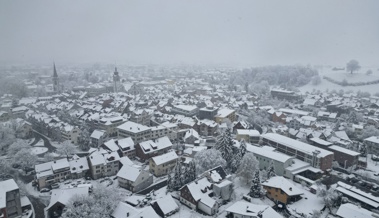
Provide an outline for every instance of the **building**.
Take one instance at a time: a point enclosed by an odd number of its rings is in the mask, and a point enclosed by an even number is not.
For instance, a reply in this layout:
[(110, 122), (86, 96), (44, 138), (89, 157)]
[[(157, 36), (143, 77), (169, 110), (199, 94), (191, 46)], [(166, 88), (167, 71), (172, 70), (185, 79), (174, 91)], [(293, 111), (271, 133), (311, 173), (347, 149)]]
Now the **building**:
[(147, 171), (137, 168), (137, 166), (124, 165), (117, 174), (117, 177), (119, 184), (120, 187), (124, 188), (133, 192), (138, 192), (145, 189), (151, 185), (153, 184), (153, 176)]
[(138, 144), (137, 143), (151, 139), (151, 128), (134, 122), (128, 121), (117, 127), (118, 135), (118, 137), (119, 139), (124, 138), (131, 137), (134, 143)]
[(196, 116), (198, 115), (199, 109), (194, 105), (176, 105), (172, 107), (171, 111), (173, 114), (177, 114), (182, 115), (189, 117)]
[(171, 140), (176, 140), (177, 138), (178, 125), (173, 123), (166, 122), (157, 126), (151, 127), (151, 138), (153, 139), (162, 137), (166, 136)]
[(237, 121), (236, 120), (236, 115), (235, 110), (230, 109), (226, 108), (222, 109), (220, 109), (217, 114), (214, 118), (215, 122), (219, 124), (228, 120), (231, 122)]
[(175, 166), (178, 158), (177, 153), (176, 155), (175, 151), (171, 151), (167, 153), (157, 156), (150, 158), (149, 165), (149, 169), (151, 173), (158, 177), (159, 176), (167, 175)]
[(93, 179), (98, 179), (103, 177), (107, 177), (116, 175), (119, 170), (119, 163), (120, 157), (119, 155), (116, 151), (107, 153), (107, 151), (99, 149), (88, 156), (89, 167), (91, 175)]
[(237, 201), (231, 206), (226, 209), (227, 215), (227, 217), (240, 218), (260, 218), (258, 217), (266, 218), (264, 217), (271, 218), (281, 218), (283, 217), (268, 205), (260, 205), (251, 203), (244, 201)]
[(193, 209), (194, 210), (200, 210), (205, 213), (209, 215), (214, 215), (218, 211), (219, 205), (217, 201), (214, 198), (210, 197), (213, 192), (212, 187), (212, 183), (208, 181), (207, 177), (203, 177), (188, 184), (184, 186), (180, 189), (180, 202)]
[(379, 136), (371, 136), (371, 137), (364, 139), (364, 143), (367, 147), (368, 152), (372, 154), (379, 154)]
[(119, 151), (120, 155), (120, 156), (125, 157), (125, 156), (129, 158), (135, 158), (136, 154), (135, 145), (131, 137), (127, 137), (129, 138), (118, 139), (116, 142), (116, 143), (120, 149)]
[(140, 110), (135, 110), (130, 112), (129, 122), (130, 121), (143, 125), (148, 126), (150, 126), (150, 122), (152, 115), (152, 113), (147, 111), (143, 109), (138, 109)]
[(263, 143), (267, 144), (275, 148), (280, 152), (288, 155), (293, 156), (301, 160), (311, 164), (312, 167), (318, 168), (324, 171), (332, 169), (332, 163), (334, 159), (334, 153), (311, 145), (300, 141), (289, 138), (288, 137), (273, 133), (267, 133), (262, 136)]
[(236, 138), (238, 141), (245, 140), (245, 142), (252, 143), (258, 143), (260, 139), (260, 134), (257, 130), (241, 129), (237, 129), (236, 132)]
[(302, 190), (298, 189), (294, 184), (285, 178), (280, 176), (275, 176), (266, 181), (262, 183), (263, 188), (264, 190), (265, 188), (267, 197), (277, 203), (288, 204), (288, 203), (297, 201), (302, 198), (300, 196), (304, 194)]
[(171, 148), (172, 150), (172, 144), (168, 137), (166, 136), (164, 137), (153, 140), (149, 140), (141, 142), (136, 145), (136, 157), (138, 157), (140, 161), (145, 161), (152, 157), (167, 153)]
[(288, 177), (290, 175), (287, 175), (286, 168), (292, 165), (294, 157), (289, 156), (285, 154), (275, 151), (275, 148), (268, 146), (266, 146), (260, 147), (247, 144), (246, 148), (248, 152), (253, 153), (256, 158), (259, 162), (259, 168), (262, 170), (268, 170), (268, 167), (269, 169), (271, 163), (273, 164), (274, 168), (275, 174), (279, 176), (284, 176)]
[(8, 112), (6, 111), (0, 111), (0, 122), (4, 122), (8, 121), (10, 117)]
[(134, 207), (128, 204), (123, 202), (119, 202), (118, 206), (115, 209), (110, 217), (115, 218), (161, 218), (155, 211), (151, 206), (145, 207), (142, 209), (137, 209)]
[(274, 98), (285, 100), (293, 101), (298, 100), (302, 97), (298, 95), (293, 91), (290, 91), (282, 89), (272, 89), (271, 92), (271, 96)]
[(151, 205), (157, 213), (158, 214), (162, 217), (167, 217), (179, 211), (179, 207), (171, 195), (166, 195), (165, 197), (158, 199), (150, 203)]
[(76, 126), (73, 126), (68, 124), (63, 127), (60, 128), (60, 133), (63, 141), (69, 141), (74, 144), (77, 144), (78, 142), (78, 138), (80, 134), (81, 130)]
[(118, 90), (120, 79), (119, 72), (118, 74), (117, 67), (115, 67), (115, 70), (113, 76), (113, 89), (114, 93), (116, 93), (120, 90)]
[(14, 180), (12, 179), (8, 179), (10, 180), (1, 181), (0, 184), (0, 217), (4, 218), (8, 218), (21, 217), (22, 215), (22, 209), (20, 191), (18, 186)]
[(56, 69), (55, 63), (54, 62), (54, 67), (52, 80), (53, 84), (53, 94), (57, 94), (60, 93), (60, 89), (59, 80)]
[(89, 187), (73, 187), (75, 188), (57, 189), (53, 189), (51, 192), (50, 202), (48, 206), (45, 209), (45, 213), (47, 216), (47, 218), (51, 217), (52, 218), (56, 217), (60, 217), (63, 212), (63, 211), (67, 204), (69, 204), (71, 199), (76, 196), (88, 196), (89, 192)]
[(107, 137), (106, 132), (103, 130), (99, 130), (95, 129), (92, 133), (90, 137), (90, 143), (92, 147), (96, 147), (96, 148), (103, 144)]
[(35, 180), (40, 190), (43, 188), (50, 188), (52, 184), (65, 180), (72, 178), (81, 178), (85, 176), (89, 169), (88, 163), (86, 157), (79, 158), (79, 157), (75, 155), (69, 160), (64, 158), (57, 160), (40, 164), (35, 165), (35, 173), (36, 171)]
[(215, 116), (216, 116), (218, 112), (218, 108), (216, 108), (212, 106), (207, 106), (209, 107), (206, 107), (199, 109), (199, 116), (198, 114), (199, 119), (206, 119), (213, 120)]
[(352, 218), (365, 217), (369, 218), (370, 217), (372, 218), (379, 217), (379, 214), (366, 209), (351, 203), (345, 203), (340, 206), (336, 213), (337, 216), (343, 218)]
[(126, 120), (124, 117), (117, 115), (108, 115), (101, 117), (96, 124), (98, 129), (103, 130), (105, 131), (108, 137), (116, 137), (117, 135), (117, 127), (126, 122)]

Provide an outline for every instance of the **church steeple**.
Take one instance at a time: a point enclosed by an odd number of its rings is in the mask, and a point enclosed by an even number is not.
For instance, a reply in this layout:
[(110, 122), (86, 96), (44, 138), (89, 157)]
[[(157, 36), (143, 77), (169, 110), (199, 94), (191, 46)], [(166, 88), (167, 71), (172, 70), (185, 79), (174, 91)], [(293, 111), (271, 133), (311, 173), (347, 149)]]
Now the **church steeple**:
[(60, 89), (59, 91), (59, 82), (56, 68), (55, 63), (54, 61), (53, 68), (53, 75), (52, 79), (53, 85), (53, 90), (55, 94), (59, 93)]
[(58, 77), (56, 69), (55, 62), (54, 63), (54, 68), (53, 77), (56, 78)]
[(119, 92), (118, 91), (118, 88), (119, 84), (118, 84), (120, 80), (120, 78), (119, 74), (117, 70), (117, 67), (115, 67), (115, 70), (113, 76), (113, 82), (114, 82), (113, 86), (114, 86), (113, 88), (115, 93)]

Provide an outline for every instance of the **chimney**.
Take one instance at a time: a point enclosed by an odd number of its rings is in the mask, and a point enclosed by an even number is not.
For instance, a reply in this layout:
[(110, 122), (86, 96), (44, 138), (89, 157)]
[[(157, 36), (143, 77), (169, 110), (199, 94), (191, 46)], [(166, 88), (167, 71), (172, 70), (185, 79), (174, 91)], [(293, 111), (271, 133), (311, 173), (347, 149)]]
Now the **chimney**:
[(292, 191), (292, 187), (290, 187), (289, 190)]
[(126, 217), (129, 217), (129, 212), (127, 212)]

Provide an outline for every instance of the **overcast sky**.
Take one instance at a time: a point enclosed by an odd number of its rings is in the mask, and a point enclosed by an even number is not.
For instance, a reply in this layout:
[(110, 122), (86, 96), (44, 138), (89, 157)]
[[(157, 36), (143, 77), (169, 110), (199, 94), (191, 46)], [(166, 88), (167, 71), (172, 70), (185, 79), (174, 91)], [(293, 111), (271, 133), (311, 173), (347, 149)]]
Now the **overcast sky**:
[(14, 0), (10, 1), (0, 1), (0, 63), (50, 63), (54, 60), (58, 63), (71, 63), (105, 62), (112, 63), (201, 64), (223, 64), (248, 66), (274, 64), (324, 64), (343, 65), (352, 58), (356, 59), (364, 66), (379, 64), (379, 0), (361, 1), (351, 0), (280, 1), (192, 0), (152, 0), (120, 1), (92, 0), (68, 1)]

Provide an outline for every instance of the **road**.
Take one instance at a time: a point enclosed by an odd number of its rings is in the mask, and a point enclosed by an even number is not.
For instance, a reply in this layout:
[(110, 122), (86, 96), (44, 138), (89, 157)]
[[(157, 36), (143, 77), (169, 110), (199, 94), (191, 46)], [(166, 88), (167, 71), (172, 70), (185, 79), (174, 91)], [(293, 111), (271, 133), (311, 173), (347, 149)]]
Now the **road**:
[(148, 188), (141, 191), (136, 194), (140, 194), (144, 195), (149, 193), (153, 190), (157, 190), (167, 185), (167, 179), (166, 179), (162, 181), (153, 185), (153, 186), (148, 187)]
[(34, 132), (36, 139), (37, 137), (41, 138), (44, 142), (44, 146), (49, 149), (47, 150), (50, 152), (53, 152), (57, 149), (53, 146), (52, 146), (48, 138), (47, 138), (43, 135), (35, 131)]

